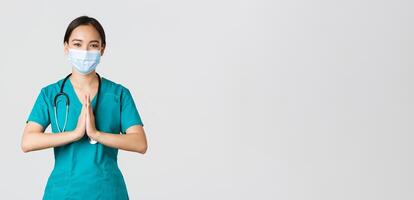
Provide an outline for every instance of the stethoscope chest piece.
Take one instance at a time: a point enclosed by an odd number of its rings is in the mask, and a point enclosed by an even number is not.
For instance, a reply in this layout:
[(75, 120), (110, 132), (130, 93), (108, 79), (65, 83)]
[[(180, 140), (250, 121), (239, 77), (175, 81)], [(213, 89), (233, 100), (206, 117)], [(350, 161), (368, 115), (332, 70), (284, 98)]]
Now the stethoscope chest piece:
[(97, 141), (90, 138), (89, 139), (89, 143), (92, 144), (96, 144), (97, 142)]

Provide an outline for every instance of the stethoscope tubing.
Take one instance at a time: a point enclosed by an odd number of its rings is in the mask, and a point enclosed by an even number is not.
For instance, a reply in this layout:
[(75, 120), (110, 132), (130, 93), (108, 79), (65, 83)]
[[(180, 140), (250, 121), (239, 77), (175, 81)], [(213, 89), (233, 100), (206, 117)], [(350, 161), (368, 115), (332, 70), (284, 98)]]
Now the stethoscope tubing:
[[(69, 96), (63, 91), (64, 86), (67, 80), (72, 74), (71, 72), (70, 74), (66, 76), (60, 88), (60, 92), (59, 93), (55, 95), (53, 103), (55, 120), (56, 125), (59, 132), (61, 133), (65, 131), (68, 118), (68, 114), (69, 110), (70, 102)], [(58, 122), (57, 107), (56, 109), (57, 100), (59, 96), (64, 96), (66, 100), (65, 122), (62, 130), (60, 127)], [(95, 107), (94, 108), (94, 114), (96, 114), (96, 108), (98, 105), (99, 96), (100, 92), (101, 82), (101, 78), (99, 74), (97, 73), (99, 83), (98, 88), (96, 103)], [(96, 144), (97, 142), (98, 141), (91, 139), (93, 138), (89, 138), (90, 140), (89, 142), (92, 144)]]

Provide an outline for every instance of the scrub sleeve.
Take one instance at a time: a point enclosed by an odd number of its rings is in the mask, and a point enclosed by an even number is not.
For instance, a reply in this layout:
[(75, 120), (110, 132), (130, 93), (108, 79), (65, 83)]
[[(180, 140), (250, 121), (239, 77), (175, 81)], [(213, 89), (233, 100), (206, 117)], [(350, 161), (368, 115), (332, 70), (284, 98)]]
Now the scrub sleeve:
[(42, 88), (37, 98), (29, 116), (26, 122), (31, 121), (35, 122), (42, 126), (45, 130), (50, 123), (50, 117), (49, 113), (46, 99), (45, 95), (44, 88)]
[(133, 98), (129, 90), (129, 89), (123, 87), (123, 91), (121, 95), (121, 132), (125, 134), (127, 129), (131, 126), (134, 125), (140, 125), (144, 126), (142, 122), (141, 118), (139, 114)]

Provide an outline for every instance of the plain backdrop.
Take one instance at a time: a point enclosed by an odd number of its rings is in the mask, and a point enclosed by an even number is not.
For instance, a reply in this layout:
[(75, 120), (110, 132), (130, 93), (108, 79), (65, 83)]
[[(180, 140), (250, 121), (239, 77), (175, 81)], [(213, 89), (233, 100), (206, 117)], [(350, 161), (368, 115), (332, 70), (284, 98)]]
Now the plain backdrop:
[(130, 89), (143, 121), (149, 146), (146, 155), (119, 150), (119, 165), (125, 179), (131, 199), (152, 200), (170, 199), (185, 200), (230, 199), (245, 200), (258, 199), (321, 200), (414, 199), (414, 160), (413, 156), (414, 106), (413, 56), (414, 50), (414, 2), (407, 0), (304, 0), (282, 1), (278, 0), (142, 1), (54, 1), (50, 0), (30, 1), (16, 1), (0, 2), (0, 121), (1, 125), (0, 166), (0, 199), (40, 199), (54, 163), (52, 148), (24, 154), (20, 148), (21, 136), (27, 118), (41, 87), (63, 78), (71, 70), (63, 51), (63, 36), (68, 24), (76, 17), (86, 14), (99, 20), (105, 29), (107, 37), (107, 49), (97, 69), (102, 76), (122, 84)]

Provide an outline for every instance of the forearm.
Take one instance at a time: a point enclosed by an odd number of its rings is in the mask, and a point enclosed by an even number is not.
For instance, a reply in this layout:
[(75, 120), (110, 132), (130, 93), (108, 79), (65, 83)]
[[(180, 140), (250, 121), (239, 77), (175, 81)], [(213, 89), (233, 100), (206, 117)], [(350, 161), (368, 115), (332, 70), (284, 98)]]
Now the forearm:
[(143, 143), (146, 141), (142, 141), (138, 134), (133, 133), (123, 134), (118, 134), (108, 133), (100, 131), (98, 131), (99, 133), (95, 139), (97, 141), (102, 144), (107, 146), (124, 150), (129, 151), (137, 152), (141, 153), (145, 153), (146, 149), (146, 144)]
[(68, 132), (64, 132), (56, 134), (52, 133), (34, 132), (30, 132), (24, 133), (22, 141), (22, 148), (24, 152), (28, 152), (38, 150), (54, 147), (64, 145), (71, 142), (75, 141), (78, 137), (71, 131), (66, 131)]

